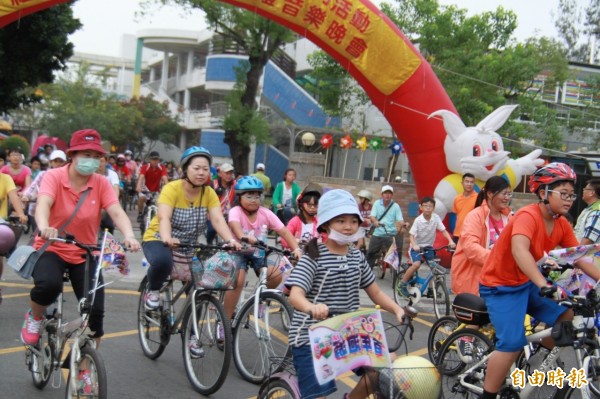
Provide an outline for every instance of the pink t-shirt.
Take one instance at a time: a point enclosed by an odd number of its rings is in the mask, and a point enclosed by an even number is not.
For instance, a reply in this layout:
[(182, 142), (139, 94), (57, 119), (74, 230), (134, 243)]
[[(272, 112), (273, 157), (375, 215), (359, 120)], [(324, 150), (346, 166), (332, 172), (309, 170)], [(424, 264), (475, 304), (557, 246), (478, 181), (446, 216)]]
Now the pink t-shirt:
[(21, 192), (26, 188), (26, 178), (31, 175), (31, 171), (29, 167), (22, 165), (20, 172), (16, 175), (12, 173), (12, 170), (9, 165), (4, 165), (0, 171), (0, 172), (4, 173), (10, 176), (13, 180), (18, 191)]
[(266, 225), (268, 229), (277, 231), (284, 227), (284, 225), (274, 213), (265, 207), (260, 207), (257, 212), (257, 216), (254, 222), (249, 221), (248, 217), (240, 206), (234, 206), (229, 213), (229, 222), (235, 221), (240, 223), (244, 235), (253, 235), (257, 238), (259, 236), (263, 225)]
[[(101, 210), (105, 209), (118, 202), (113, 188), (105, 177), (95, 173), (91, 175), (86, 186), (79, 192), (75, 192), (70, 186), (68, 175), (68, 169), (72, 164), (46, 171), (38, 193), (38, 198), (45, 196), (52, 198), (54, 202), (50, 210), (49, 225), (58, 229), (71, 216), (80, 197), (85, 189), (92, 188), (78, 211), (64, 231), (73, 235), (78, 241), (89, 244), (97, 242), (97, 236), (101, 218)], [(61, 243), (54, 243), (47, 247), (47, 251), (57, 253), (64, 261), (74, 264), (81, 264), (84, 260), (81, 256), (85, 251), (72, 245)], [(37, 250), (43, 245), (44, 241), (41, 237), (36, 237), (34, 246)]]

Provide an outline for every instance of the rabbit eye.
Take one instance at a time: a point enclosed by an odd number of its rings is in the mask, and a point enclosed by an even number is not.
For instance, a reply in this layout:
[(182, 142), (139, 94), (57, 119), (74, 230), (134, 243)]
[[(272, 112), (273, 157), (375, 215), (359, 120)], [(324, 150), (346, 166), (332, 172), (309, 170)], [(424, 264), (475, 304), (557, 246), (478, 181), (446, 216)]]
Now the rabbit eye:
[(473, 148), (473, 156), (476, 157), (480, 157), (482, 154), (482, 149), (480, 145), (474, 145)]
[(495, 140), (492, 143), (492, 150), (496, 152), (498, 152), (500, 147), (499, 143)]

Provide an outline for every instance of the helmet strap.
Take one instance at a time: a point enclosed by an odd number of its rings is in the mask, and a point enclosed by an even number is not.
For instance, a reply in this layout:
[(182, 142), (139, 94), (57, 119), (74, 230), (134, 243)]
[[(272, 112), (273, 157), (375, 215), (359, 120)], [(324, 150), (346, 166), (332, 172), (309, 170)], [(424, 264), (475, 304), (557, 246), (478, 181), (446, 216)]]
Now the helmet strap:
[(189, 183), (193, 188), (199, 188), (204, 186), (202, 185), (195, 185), (195, 184), (191, 182), (186, 173), (184, 173), (184, 175), (183, 179)]
[(553, 211), (550, 206), (548, 198), (548, 190), (549, 186), (547, 184), (545, 190), (545, 195), (543, 200), (542, 201), (546, 208), (546, 209), (553, 219), (556, 219), (560, 217), (561, 216), (560, 214)]

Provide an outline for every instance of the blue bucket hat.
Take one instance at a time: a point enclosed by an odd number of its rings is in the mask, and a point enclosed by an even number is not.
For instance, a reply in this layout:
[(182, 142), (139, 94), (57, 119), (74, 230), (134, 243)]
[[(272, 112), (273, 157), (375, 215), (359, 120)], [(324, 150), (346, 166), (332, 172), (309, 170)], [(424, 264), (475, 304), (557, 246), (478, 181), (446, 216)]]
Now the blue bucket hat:
[(317, 213), (318, 226), (316, 227), (319, 229), (325, 224), (336, 217), (345, 214), (352, 214), (356, 215), (361, 223), (364, 221), (360, 213), (357, 202), (350, 192), (340, 189), (333, 189), (335, 190), (330, 190), (323, 194), (319, 201), (319, 205)]

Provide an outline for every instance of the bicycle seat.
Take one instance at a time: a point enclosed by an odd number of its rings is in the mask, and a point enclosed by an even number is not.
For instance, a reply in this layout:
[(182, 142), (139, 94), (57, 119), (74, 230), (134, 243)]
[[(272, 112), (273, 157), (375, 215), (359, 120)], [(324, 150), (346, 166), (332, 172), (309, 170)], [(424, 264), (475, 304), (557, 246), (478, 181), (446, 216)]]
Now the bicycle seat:
[(456, 319), (465, 324), (474, 324), (480, 326), (490, 323), (489, 314), (484, 300), (479, 296), (469, 293), (462, 293), (457, 295), (452, 304), (452, 306)]

